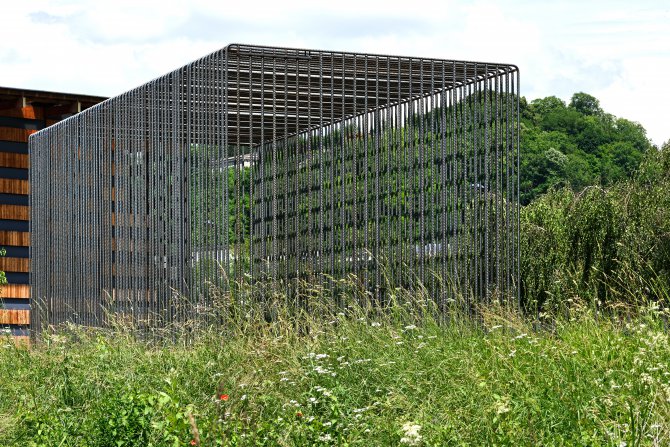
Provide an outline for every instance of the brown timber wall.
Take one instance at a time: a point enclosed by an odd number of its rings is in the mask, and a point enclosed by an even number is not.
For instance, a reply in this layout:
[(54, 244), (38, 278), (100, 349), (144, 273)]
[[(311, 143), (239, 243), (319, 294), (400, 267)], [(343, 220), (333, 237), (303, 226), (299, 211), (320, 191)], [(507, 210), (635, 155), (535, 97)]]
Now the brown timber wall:
[(29, 183), (28, 179), (29, 157), (27, 144), (29, 135), (44, 127), (43, 109), (32, 106), (22, 106), (23, 101), (10, 98), (0, 102), (0, 126), (0, 246), (6, 250), (6, 255), (0, 258), (0, 270), (5, 272), (9, 284), (3, 287), (0, 296), (0, 327), (18, 338), (28, 336), (27, 331), (30, 319), (29, 252), (29, 209), (28, 205)]
[(31, 289), (29, 283), (30, 269), (29, 198), (30, 188), (28, 174), (30, 159), (28, 148), (28, 137), (37, 131), (60, 121), (105, 99), (100, 97), (6, 88), (0, 86), (0, 246), (6, 250), (6, 255), (0, 258), (0, 271), (5, 271), (8, 282), (0, 292), (0, 336), (4, 333), (9, 333), (19, 340), (26, 340), (29, 335)]

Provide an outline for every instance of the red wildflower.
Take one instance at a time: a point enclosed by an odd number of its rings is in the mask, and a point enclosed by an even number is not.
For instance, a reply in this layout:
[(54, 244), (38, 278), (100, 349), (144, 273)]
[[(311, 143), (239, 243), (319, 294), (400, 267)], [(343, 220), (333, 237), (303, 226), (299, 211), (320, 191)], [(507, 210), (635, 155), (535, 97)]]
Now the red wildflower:
[(190, 441), (190, 445), (193, 446), (197, 445), (197, 443), (195, 439), (194, 439)]
[(220, 394), (219, 397), (220, 400), (223, 401), (228, 401), (229, 399), (229, 395), (227, 394)]
[(296, 412), (296, 417), (299, 418), (303, 417), (303, 413), (301, 411), (297, 411), (299, 412)]

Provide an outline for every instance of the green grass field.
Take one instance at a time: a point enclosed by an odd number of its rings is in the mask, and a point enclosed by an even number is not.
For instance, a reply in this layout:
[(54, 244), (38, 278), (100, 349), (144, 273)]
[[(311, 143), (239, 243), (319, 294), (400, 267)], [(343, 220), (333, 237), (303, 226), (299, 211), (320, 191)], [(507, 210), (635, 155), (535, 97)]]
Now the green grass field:
[(200, 330), (198, 337), (159, 344), (137, 341), (126, 328), (99, 333), (68, 327), (29, 350), (4, 340), (0, 348), (0, 446), (79, 446), (366, 445), (609, 445), (613, 446), (666, 445), (670, 442), (670, 343), (663, 322), (667, 316), (656, 310), (646, 310), (624, 322), (596, 315), (588, 310), (574, 311), (538, 330), (517, 315), (490, 308), (482, 310), (476, 324), (459, 318), (438, 325), (418, 303), (381, 314), (359, 309), (312, 320), (303, 319), (299, 331), (289, 319), (279, 318), (273, 324), (249, 314), (236, 319), (238, 326), (220, 330)]

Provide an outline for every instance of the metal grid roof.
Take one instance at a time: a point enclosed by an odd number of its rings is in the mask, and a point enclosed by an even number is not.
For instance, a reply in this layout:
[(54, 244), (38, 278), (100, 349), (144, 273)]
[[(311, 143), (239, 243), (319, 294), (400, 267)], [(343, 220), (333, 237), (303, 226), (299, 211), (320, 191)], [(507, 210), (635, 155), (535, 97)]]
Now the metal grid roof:
[[(149, 109), (182, 112), (188, 109), (195, 119), (202, 117), (202, 123), (210, 132), (224, 125), (229, 143), (255, 146), (264, 141), (281, 138), (340, 121), (377, 109), (405, 103), (443, 91), (517, 72), (518, 68), (511, 64), (463, 61), (426, 58), (274, 47), (239, 44), (232, 44), (222, 49), (117, 97), (109, 101), (116, 101), (127, 96), (145, 92)], [(263, 129), (274, 128), (277, 122), (283, 123), (271, 134), (263, 133)]]

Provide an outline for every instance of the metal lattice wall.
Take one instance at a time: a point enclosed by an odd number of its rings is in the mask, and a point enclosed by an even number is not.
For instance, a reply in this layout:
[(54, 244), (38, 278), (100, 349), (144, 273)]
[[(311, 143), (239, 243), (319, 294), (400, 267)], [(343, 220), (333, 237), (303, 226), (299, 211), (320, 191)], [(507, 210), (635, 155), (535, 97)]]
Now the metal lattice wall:
[(178, 298), (192, 306), (207, 306), (212, 285), (225, 288), (231, 280), (272, 281), (289, 290), (296, 279), (321, 282), (353, 273), (367, 289), (379, 294), (390, 277), (397, 285), (424, 285), (439, 300), (450, 299), (437, 284), (450, 283), (453, 291), (471, 300), (499, 293), (515, 297), (518, 274), (518, 69), (512, 65), (233, 45), (37, 133), (30, 140), (32, 197), (33, 328), (66, 321), (104, 326), (107, 312), (127, 314), (132, 320), (168, 324), (190, 308), (175, 304)]

